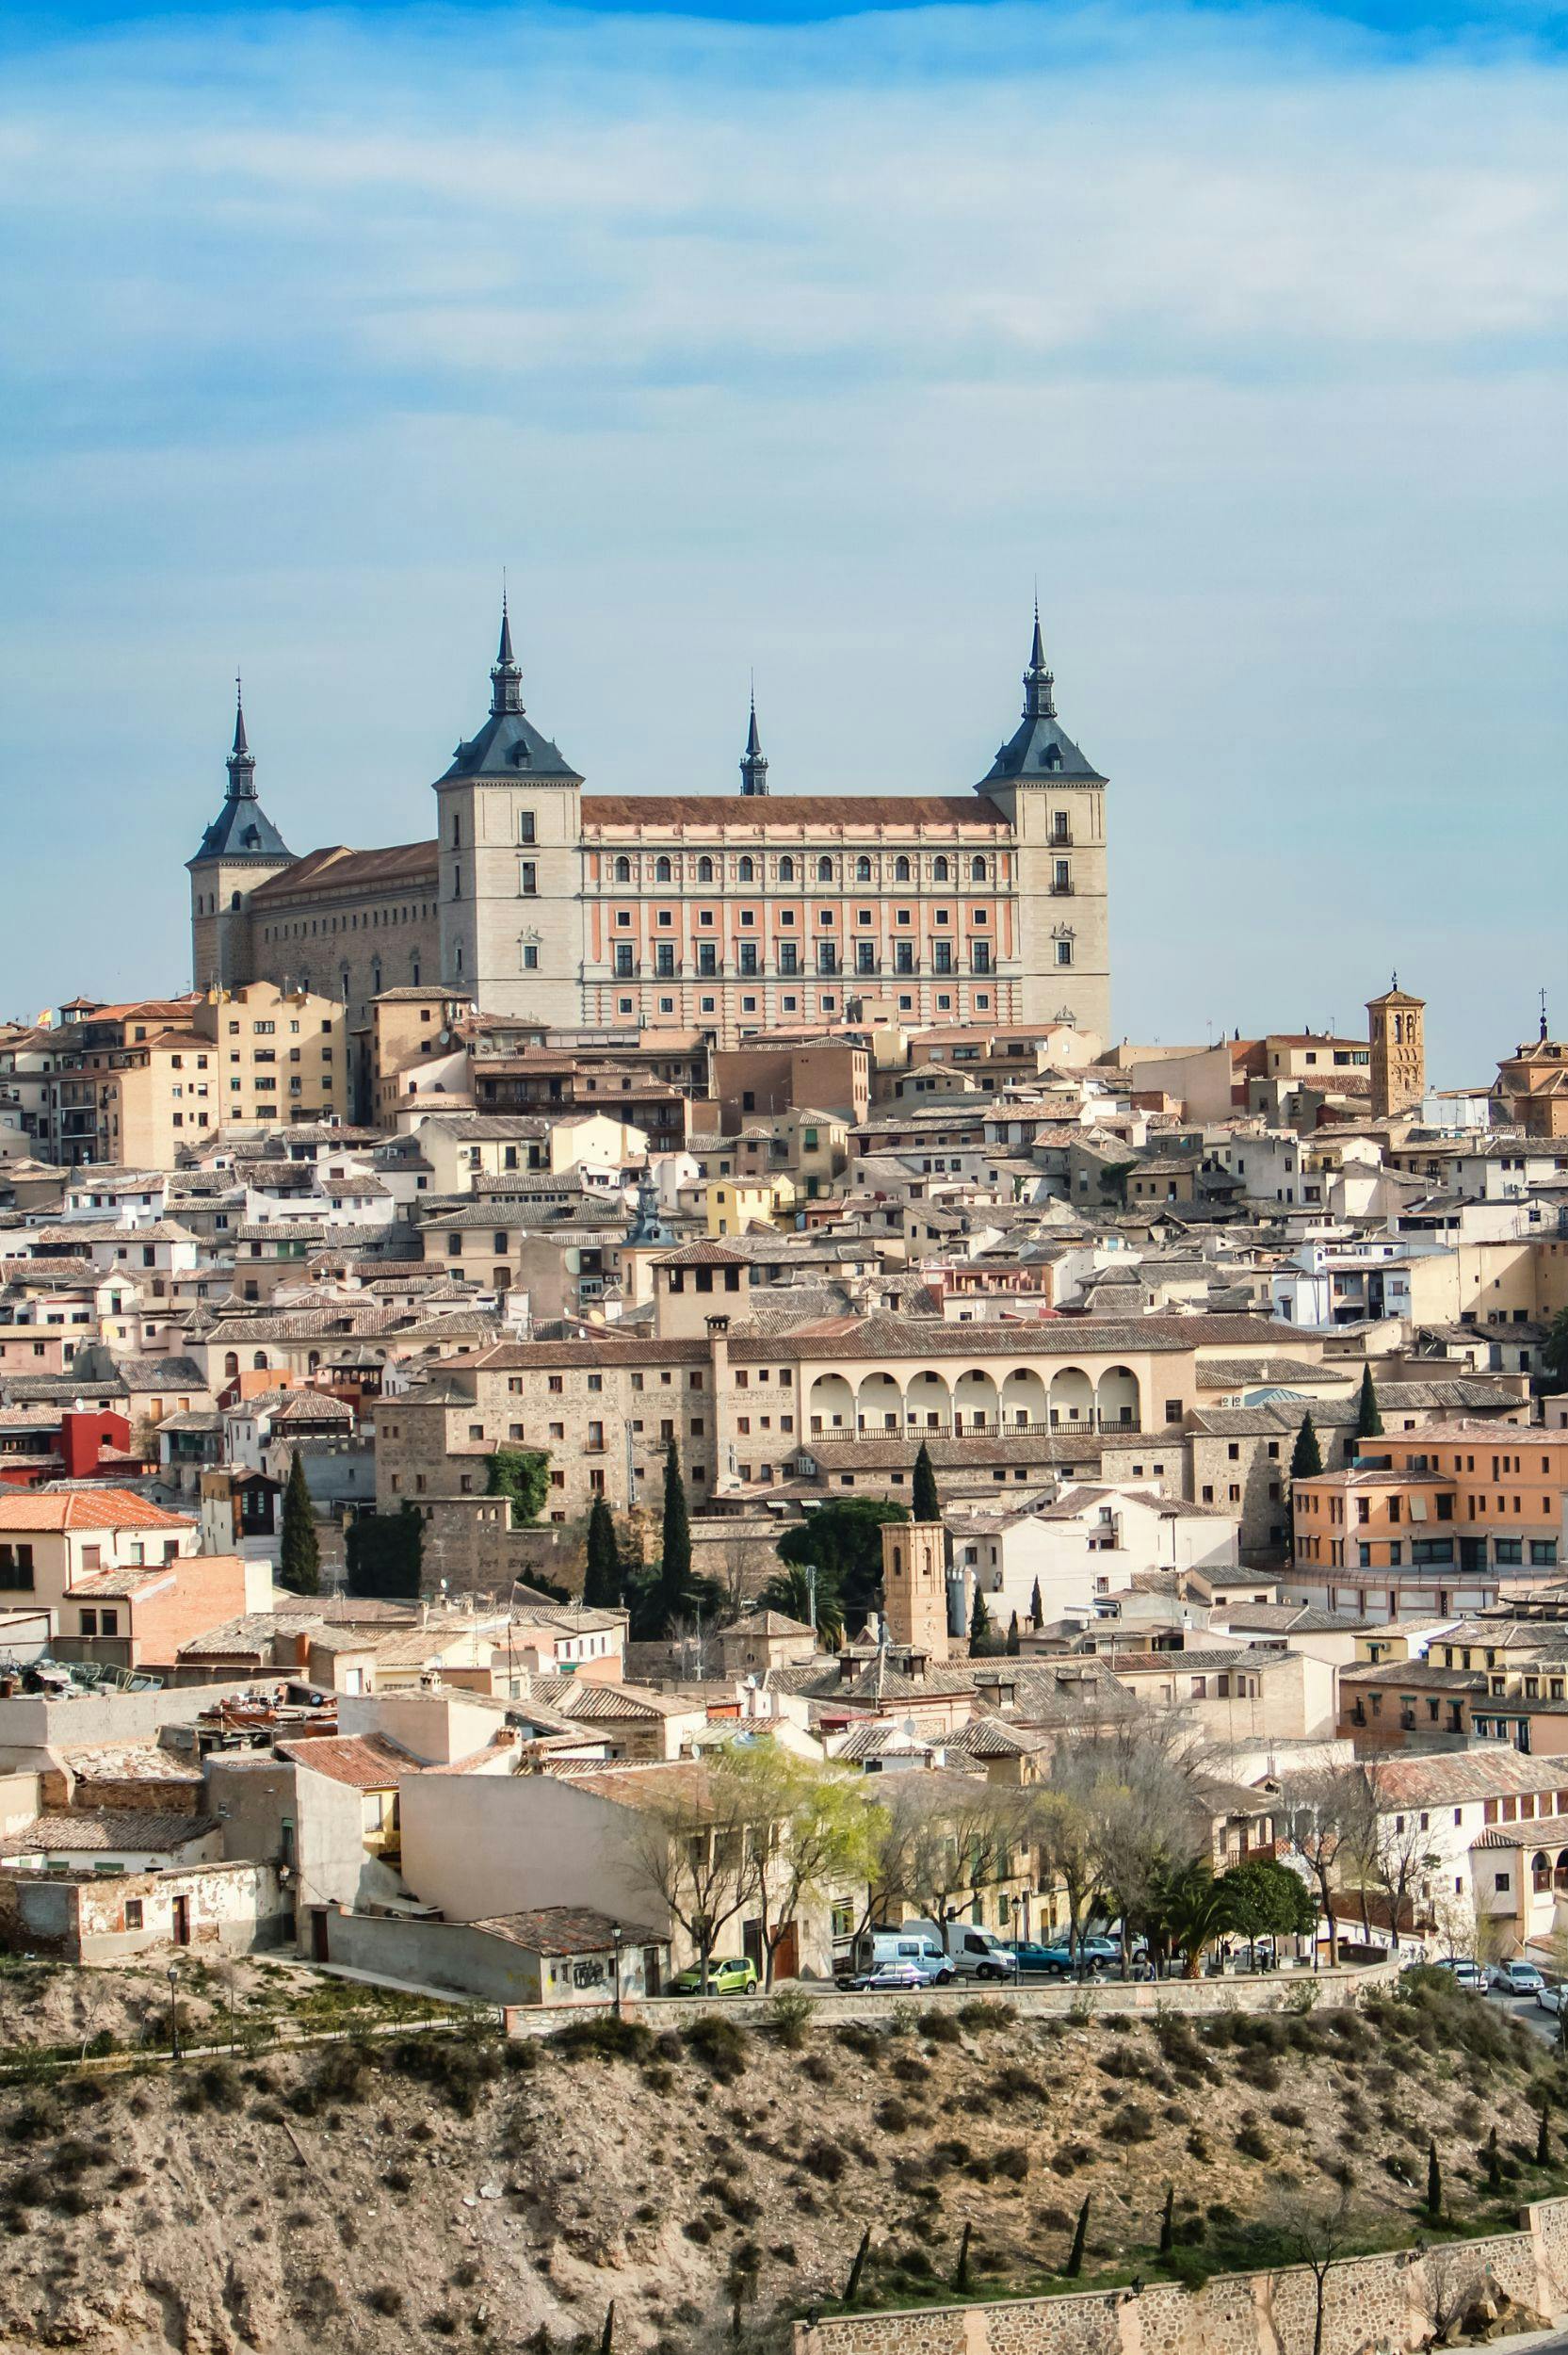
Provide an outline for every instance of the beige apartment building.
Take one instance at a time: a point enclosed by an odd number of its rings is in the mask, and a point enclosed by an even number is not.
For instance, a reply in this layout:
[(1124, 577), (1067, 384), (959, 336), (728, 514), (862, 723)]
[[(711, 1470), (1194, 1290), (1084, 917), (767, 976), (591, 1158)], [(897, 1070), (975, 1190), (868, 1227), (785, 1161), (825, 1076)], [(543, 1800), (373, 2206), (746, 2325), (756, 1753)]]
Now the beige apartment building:
[(528, 717), (505, 612), (488, 714), (436, 783), (437, 838), (368, 853), (335, 846), (297, 858), (262, 808), (241, 712), (222, 806), (189, 864), (193, 966), (201, 985), (233, 987), (256, 977), (341, 997), (356, 1030), (369, 1028), (371, 1003), (390, 988), (439, 986), (493, 1013), (574, 1026), (691, 1027), (724, 1046), (780, 1028), (838, 1022), (865, 1004), (894, 1022), (995, 1025), (1052, 1020), (1109, 1035), (1105, 780), (1060, 725), (1037, 618), (1026, 677), (1024, 715), (976, 787), (957, 794), (771, 792), (753, 712), (738, 793), (587, 794), (582, 777)]
[(770, 1336), (743, 1327), (752, 1266), (724, 1244), (698, 1243), (654, 1263), (655, 1333), (506, 1344), (445, 1359), (428, 1385), (376, 1405), (378, 1510), (396, 1511), (408, 1502), (426, 1513), (448, 1575), (493, 1576), (512, 1553), (487, 1488), (488, 1457), (499, 1447), (542, 1448), (551, 1457), (546, 1521), (576, 1522), (599, 1495), (622, 1511), (630, 1500), (657, 1509), (665, 1448), (674, 1439), (694, 1502), (793, 1479), (815, 1439), (887, 1438), (913, 1452), (926, 1436), (1007, 1434), (1082, 1439), (1086, 1466), (1109, 1443), (1182, 1426), (1214, 1381), (1230, 1381), (1248, 1352), (1266, 1367), (1275, 1331), (1260, 1319), (1210, 1315), (1020, 1327), (948, 1327), (880, 1316)]

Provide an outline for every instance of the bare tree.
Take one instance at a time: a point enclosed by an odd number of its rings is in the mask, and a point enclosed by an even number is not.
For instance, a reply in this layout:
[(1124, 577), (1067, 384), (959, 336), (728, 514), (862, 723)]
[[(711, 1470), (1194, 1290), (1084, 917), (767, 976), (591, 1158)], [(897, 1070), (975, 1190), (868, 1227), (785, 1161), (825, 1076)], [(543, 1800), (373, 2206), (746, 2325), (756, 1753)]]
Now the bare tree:
[(1400, 1944), (1400, 1914), (1409, 1904), (1414, 1926), (1414, 1896), (1420, 1882), (1441, 1860), (1431, 1846), (1430, 1832), (1423, 1827), (1419, 1809), (1398, 1809), (1393, 1802), (1384, 1771), (1378, 1762), (1369, 1762), (1355, 1769), (1364, 1790), (1362, 1811), (1370, 1824), (1370, 1864), (1372, 1875), (1389, 1905), (1392, 1946), (1397, 1952)]
[(880, 1809), (866, 1798), (864, 1777), (820, 1767), (768, 1742), (729, 1754), (723, 1771), (737, 1787), (749, 1817), (746, 1843), (748, 1892), (755, 1904), (764, 1951), (766, 1983), (771, 1989), (778, 1952), (803, 1902), (848, 1881), (864, 1886), (879, 1850)]
[(1320, 1909), (1328, 1918), (1331, 1968), (1338, 1963), (1338, 1935), (1332, 1899), (1343, 1865), (1348, 1868), (1366, 1847), (1366, 1786), (1354, 1771), (1324, 1766), (1284, 1778), (1276, 1823), (1282, 1843), (1307, 1868), (1317, 1887)]
[(914, 1796), (917, 1811), (900, 1857), (905, 1895), (917, 1910), (940, 1925), (956, 1915), (962, 1901), (1009, 1876), (1011, 1861), (1012, 1821), (1005, 1794), (979, 1777), (912, 1772), (906, 1779), (920, 1786)]
[(1430, 2326), (1431, 2343), (1440, 2346), (1447, 2343), (1463, 2317), (1485, 2286), (1485, 2268), (1465, 2243), (1456, 2241), (1429, 2248), (1413, 2266), (1410, 2284), (1414, 2302)]
[(1266, 2217), (1274, 2239), (1291, 2263), (1301, 2266), (1310, 2272), (1314, 2286), (1312, 2355), (1322, 2355), (1327, 2289), (1333, 2267), (1350, 2252), (1356, 2233), (1349, 2188), (1342, 2188), (1331, 2199), (1303, 2198), (1297, 2189), (1280, 2194)]
[(636, 1800), (630, 1846), (632, 1873), (685, 1931), (696, 1948), (704, 1989), (719, 1930), (737, 1914), (753, 1892), (752, 1852), (755, 1817), (754, 1800), (720, 1760), (685, 1762), (650, 1781)]

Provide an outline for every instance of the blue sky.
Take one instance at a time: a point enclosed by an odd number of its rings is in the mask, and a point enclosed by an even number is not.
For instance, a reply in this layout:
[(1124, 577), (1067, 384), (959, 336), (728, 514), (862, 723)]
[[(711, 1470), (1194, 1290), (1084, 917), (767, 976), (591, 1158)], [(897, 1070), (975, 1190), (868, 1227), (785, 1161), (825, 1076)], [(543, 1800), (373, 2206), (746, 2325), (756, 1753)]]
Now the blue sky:
[(1563, 932), (1568, 353), (1568, 19), (1554, 10), (990, 5), (872, 10), (453, 8), (138, 12), (103, 3), (5, 17), (0, 66), (0, 782), (11, 817), (0, 1009), (177, 984), (187, 972), (184, 862), (218, 803), (237, 664), (266, 803), (294, 848), (424, 836), (433, 777), (483, 706), (501, 567), (508, 566), (530, 709), (601, 790), (730, 789), (752, 666), (775, 790), (965, 790), (1012, 723), (1037, 577), (1065, 722), (1111, 778), (1118, 1029), (1138, 1038), (1350, 1021), (1393, 968), (1425, 994), (1438, 1079), (1478, 1079), (1532, 1021), (1543, 983), (1568, 1022)]

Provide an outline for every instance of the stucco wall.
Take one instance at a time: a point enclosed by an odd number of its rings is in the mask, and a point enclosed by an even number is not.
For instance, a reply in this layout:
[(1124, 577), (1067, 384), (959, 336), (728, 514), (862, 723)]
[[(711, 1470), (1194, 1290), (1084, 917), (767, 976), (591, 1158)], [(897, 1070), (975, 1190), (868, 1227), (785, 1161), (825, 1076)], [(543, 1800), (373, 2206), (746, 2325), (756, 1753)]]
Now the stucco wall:
[[(1277, 2355), (1280, 2348), (1313, 2345), (1316, 2291), (1310, 2271), (1299, 2267), (1269, 2274), (1219, 2277), (1190, 2296), (1177, 2284), (1155, 2283), (1136, 2298), (1123, 2292), (829, 2319), (794, 2328), (794, 2355)], [(1550, 2317), (1568, 2307), (1568, 2201), (1558, 2201), (1525, 2210), (1520, 2233), (1439, 2248), (1420, 2257), (1410, 2251), (1348, 2261), (1331, 2271), (1325, 2298), (1322, 2355), (1360, 2355), (1368, 2347), (1413, 2350), (1431, 2339), (1435, 2288), (1450, 2298), (1472, 2282), (1478, 2294), (1485, 2279), (1525, 2306)]]

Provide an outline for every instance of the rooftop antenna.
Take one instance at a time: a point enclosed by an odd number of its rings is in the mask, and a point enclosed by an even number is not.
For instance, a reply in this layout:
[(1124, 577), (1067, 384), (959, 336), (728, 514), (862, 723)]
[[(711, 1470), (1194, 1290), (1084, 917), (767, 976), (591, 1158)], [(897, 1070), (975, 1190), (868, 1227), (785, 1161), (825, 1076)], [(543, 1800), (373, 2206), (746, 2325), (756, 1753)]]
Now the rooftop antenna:
[(1546, 991), (1544, 986), (1539, 992), (1540, 1001), (1539, 1038), (1541, 1043), (1546, 1042), (1548, 1037), (1548, 1029)]

